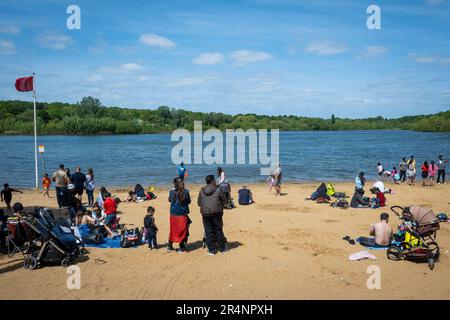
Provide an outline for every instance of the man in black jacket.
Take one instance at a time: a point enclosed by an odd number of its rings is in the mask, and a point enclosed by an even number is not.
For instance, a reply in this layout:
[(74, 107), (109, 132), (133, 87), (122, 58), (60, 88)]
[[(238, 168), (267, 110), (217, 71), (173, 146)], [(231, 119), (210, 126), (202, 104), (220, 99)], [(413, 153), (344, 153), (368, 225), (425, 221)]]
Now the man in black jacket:
[(198, 204), (200, 207), (200, 211), (202, 215), (203, 223), (205, 231), (206, 243), (208, 250), (208, 254), (213, 255), (216, 253), (213, 243), (216, 241), (218, 245), (219, 252), (224, 253), (226, 252), (225, 237), (223, 231), (223, 207), (227, 204), (227, 200), (221, 188), (217, 186), (213, 175), (207, 175), (206, 180), (207, 186), (201, 188), (198, 198)]

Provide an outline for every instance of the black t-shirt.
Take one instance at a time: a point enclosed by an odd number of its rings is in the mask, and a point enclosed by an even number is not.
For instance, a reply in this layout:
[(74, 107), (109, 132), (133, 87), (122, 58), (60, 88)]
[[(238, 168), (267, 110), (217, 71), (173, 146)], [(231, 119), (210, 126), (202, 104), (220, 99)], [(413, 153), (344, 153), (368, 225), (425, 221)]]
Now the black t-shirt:
[(75, 189), (83, 189), (84, 185), (85, 180), (86, 181), (86, 175), (80, 172), (76, 172), (72, 174), (71, 179), (71, 180), (75, 187)]

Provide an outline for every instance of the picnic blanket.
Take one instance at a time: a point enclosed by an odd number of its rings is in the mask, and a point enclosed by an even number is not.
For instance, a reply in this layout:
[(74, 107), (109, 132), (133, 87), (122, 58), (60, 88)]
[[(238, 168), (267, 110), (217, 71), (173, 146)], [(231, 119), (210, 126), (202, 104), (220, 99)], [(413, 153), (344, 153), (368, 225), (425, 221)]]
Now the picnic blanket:
[[(105, 248), (121, 248), (120, 243), (120, 236), (117, 236), (112, 239), (106, 238), (105, 238), (103, 243), (99, 244), (85, 244), (85, 247)], [(136, 248), (141, 244), (139, 244), (131, 248)]]

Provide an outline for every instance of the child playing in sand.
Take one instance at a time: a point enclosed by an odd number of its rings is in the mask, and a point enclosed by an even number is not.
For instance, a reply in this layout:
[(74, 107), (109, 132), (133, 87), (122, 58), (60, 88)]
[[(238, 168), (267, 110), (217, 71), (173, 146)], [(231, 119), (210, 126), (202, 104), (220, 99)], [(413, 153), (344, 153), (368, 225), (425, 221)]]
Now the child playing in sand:
[(45, 173), (42, 180), (42, 186), (44, 190), (43, 196), (45, 197), (46, 195), (49, 199), (50, 198), (49, 194), (49, 190), (51, 185), (51, 180), (48, 175), (49, 174)]
[(10, 188), (8, 183), (5, 183), (4, 185), (4, 189), (2, 190), (0, 194), (1, 200), (2, 202), (5, 201), (7, 207), (7, 211), (10, 212), (12, 212), (11, 205), (10, 206), (12, 199), (12, 192), (16, 192), (23, 193), (22, 191), (16, 190), (12, 188)]
[(148, 245), (151, 250), (156, 250), (157, 248), (157, 237), (156, 237), (158, 229), (155, 223), (155, 220), (154, 215), (155, 211), (154, 207), (150, 206), (147, 209), (147, 214), (144, 219), (144, 227), (146, 228)]

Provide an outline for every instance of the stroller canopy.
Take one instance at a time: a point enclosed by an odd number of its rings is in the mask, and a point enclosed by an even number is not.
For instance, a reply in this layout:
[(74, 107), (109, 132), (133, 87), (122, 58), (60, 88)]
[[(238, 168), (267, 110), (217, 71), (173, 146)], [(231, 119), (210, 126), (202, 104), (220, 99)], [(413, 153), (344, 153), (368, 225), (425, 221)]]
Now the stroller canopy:
[(438, 222), (439, 222), (439, 220), (432, 210), (432, 209), (424, 207), (414, 205), (409, 208), (409, 209), (411, 216), (412, 221), (416, 222), (419, 226), (432, 224)]

